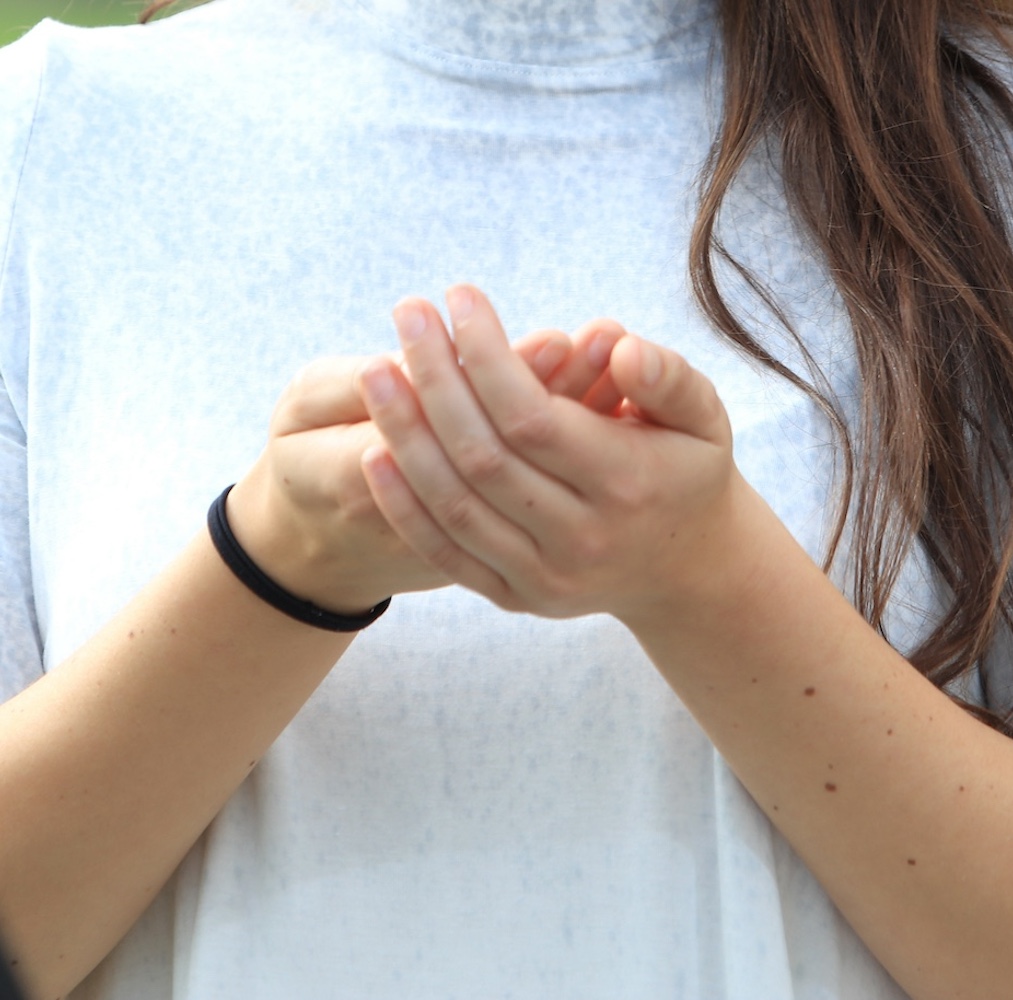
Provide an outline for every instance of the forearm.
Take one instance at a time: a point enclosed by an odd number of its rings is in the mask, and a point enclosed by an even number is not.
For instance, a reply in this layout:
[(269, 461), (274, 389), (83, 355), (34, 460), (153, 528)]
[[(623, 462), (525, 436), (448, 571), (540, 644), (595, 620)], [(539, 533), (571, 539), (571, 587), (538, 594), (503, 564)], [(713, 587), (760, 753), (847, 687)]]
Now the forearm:
[[(806, 861), (864, 940), (915, 1000), (964, 996), (985, 1000), (1007, 996), (1013, 968), (1008, 941), (1013, 925), (1013, 743), (972, 719), (920, 675), (875, 634), (802, 551), (762, 503), (746, 535), (729, 532), (728, 542), (738, 555), (740, 575), (704, 618), (677, 620), (676, 628), (632, 624), (660, 671), (699, 720), (749, 791)], [(734, 540), (763, 535), (762, 547)]]
[[(351, 637), (304, 625), (278, 612), (248, 591), (225, 566), (203, 532), (121, 615), (58, 669), (0, 709), (0, 930), (33, 994), (48, 1000), (77, 984), (128, 930), (201, 833), (347, 648)], [(355, 386), (360, 360), (330, 357), (307, 366), (287, 387), (274, 411), (266, 450), (228, 497), (228, 520), (238, 542), (258, 567), (295, 596), (329, 610), (358, 614), (394, 592), (433, 588), (447, 581), (401, 543), (374, 505), (359, 468), (363, 449), (377, 438)], [(517, 359), (540, 378), (555, 377), (559, 391), (581, 396), (599, 378), (607, 360), (561, 365), (572, 354), (566, 336), (545, 330), (517, 344)]]
[(374, 366), (363, 374), (364, 399), (385, 444), (363, 456), (375, 503), (405, 542), (452, 578), (508, 608), (561, 617), (607, 611), (626, 623), (758, 801), (803, 856), (858, 932), (915, 1000), (1006, 997), (1013, 978), (1013, 834), (1013, 742), (968, 717), (879, 638), (805, 554), (733, 466), (730, 424), (713, 385), (677, 355), (629, 336), (612, 349), (608, 370), (621, 405), (616, 419), (541, 393), (510, 361), (505, 336), (487, 298), (463, 285), (448, 294), (453, 337), (430, 303), (406, 300), (397, 316), (409, 381), (396, 365)]
[(10, 956), (33, 996), (52, 998), (73, 987), (123, 936), (222, 806), (348, 646), (350, 639), (294, 622), (255, 598), (223, 565), (204, 533), (112, 622), (56, 670), (0, 708), (0, 921)]

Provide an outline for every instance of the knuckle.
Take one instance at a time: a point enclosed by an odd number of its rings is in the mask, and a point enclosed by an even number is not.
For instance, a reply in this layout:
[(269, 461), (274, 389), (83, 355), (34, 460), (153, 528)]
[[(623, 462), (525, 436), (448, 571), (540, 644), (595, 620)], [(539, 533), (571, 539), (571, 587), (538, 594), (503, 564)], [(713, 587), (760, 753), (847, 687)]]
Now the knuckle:
[(503, 473), (506, 461), (504, 450), (493, 441), (472, 439), (459, 448), (454, 454), (454, 464), (462, 476), (470, 483), (484, 483), (495, 479)]
[(307, 387), (315, 381), (314, 375), (318, 367), (318, 362), (309, 362), (296, 371), (283, 391), (283, 397), (287, 396), (291, 398), (299, 395), (306, 391)]
[(592, 530), (581, 533), (574, 542), (573, 549), (573, 554), (580, 567), (591, 567), (601, 565), (608, 557), (610, 548), (606, 534), (600, 530)]
[(337, 469), (328, 469), (319, 473), (312, 487), (314, 498), (317, 504), (335, 512), (340, 512), (342, 516), (353, 516), (353, 504), (344, 478)]
[(300, 376), (296, 375), (284, 388), (278, 398), (271, 417), (269, 430), (272, 435), (277, 436), (283, 435), (292, 427), (296, 425), (297, 416), (295, 408), (302, 394), (300, 387)]
[(642, 468), (632, 464), (625, 474), (612, 477), (606, 486), (606, 493), (611, 504), (618, 508), (623, 513), (640, 511), (648, 502), (650, 493), (649, 486), (649, 479)]
[(279, 395), (271, 421), (272, 432), (282, 433), (301, 428), (313, 422), (315, 390), (320, 382), (325, 363), (322, 359), (309, 363), (298, 370)]
[(297, 371), (288, 384), (283, 392), (283, 398), (287, 397), (291, 401), (297, 401), (311, 394), (326, 379), (328, 370), (328, 359), (317, 359), (306, 364)]
[(431, 394), (439, 394), (442, 390), (445, 383), (444, 373), (439, 365), (430, 363), (422, 359), (415, 359), (410, 368), (412, 386), (420, 397)]
[(474, 522), (474, 513), (472, 499), (467, 494), (455, 494), (443, 497), (434, 503), (433, 512), (438, 522), (446, 528), (451, 534), (459, 534), (467, 532), (472, 526)]
[(442, 541), (426, 549), (422, 554), (427, 562), (438, 571), (448, 576), (453, 576), (461, 564), (461, 554), (459, 549), (448, 541)]
[(379, 516), (374, 500), (363, 480), (361, 487), (358, 483), (351, 485), (346, 483), (336, 484), (334, 494), (337, 506), (348, 520), (357, 523), (374, 520)]
[(301, 429), (313, 423), (313, 412), (306, 396), (300, 393), (292, 395), (288, 400), (281, 415), (282, 421), (287, 428), (294, 429)]
[(544, 448), (551, 443), (555, 427), (549, 407), (543, 404), (518, 413), (504, 423), (500, 430), (505, 441), (513, 448), (522, 452), (527, 450)]
[(532, 603), (530, 599), (523, 596), (508, 587), (503, 587), (489, 597), (494, 603), (503, 610), (513, 613), (523, 613), (531, 610)]
[(723, 406), (716, 388), (710, 380), (704, 376), (700, 375), (699, 394), (699, 402), (703, 415), (709, 419), (715, 419), (723, 413)]
[(545, 581), (538, 596), (538, 607), (551, 617), (564, 618), (577, 614), (586, 613), (586, 572), (582, 571), (579, 575), (568, 573), (556, 573)]
[(569, 600), (572, 590), (572, 579), (568, 573), (556, 570), (546, 569), (540, 576), (537, 583), (533, 588), (540, 605), (547, 607), (554, 607)]

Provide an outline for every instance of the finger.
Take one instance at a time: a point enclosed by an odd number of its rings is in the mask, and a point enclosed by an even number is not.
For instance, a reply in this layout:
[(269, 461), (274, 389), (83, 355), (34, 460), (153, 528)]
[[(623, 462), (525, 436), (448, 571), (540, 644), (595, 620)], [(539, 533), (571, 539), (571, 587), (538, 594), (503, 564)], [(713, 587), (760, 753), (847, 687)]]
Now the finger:
[[(380, 432), (403, 480), (433, 521), (457, 545), (499, 573), (506, 567), (531, 564), (538, 547), (519, 519), (503, 514), (492, 505), (459, 474), (446, 450), (445, 443), (435, 435), (417, 396), (418, 384), (411, 386), (398, 368), (381, 358), (363, 368), (360, 384), (371, 418)], [(522, 500), (517, 506), (530, 520), (536, 507), (542, 512), (545, 502), (545, 493), (538, 493), (529, 508)], [(533, 472), (554, 492), (561, 489), (539, 473)], [(392, 523), (392, 527), (412, 535), (420, 546), (418, 533)], [(439, 559), (432, 545), (424, 545), (430, 559)]]
[(597, 413), (611, 415), (617, 414), (624, 399), (615, 384), (610, 371), (606, 370), (584, 395), (581, 401), (585, 407)]
[(329, 357), (312, 362), (299, 371), (283, 391), (275, 407), (270, 424), (270, 430), (273, 436), (282, 436), (336, 424), (352, 423), (367, 419), (366, 410), (355, 384), (357, 373), (367, 359), (346, 357)]
[(367, 448), (362, 457), (362, 472), (376, 507), (404, 544), (451, 580), (503, 604), (509, 596), (510, 588), (501, 576), (460, 547), (440, 527), (419, 500), (400, 471), (385, 446)]
[(617, 321), (601, 317), (585, 324), (573, 334), (571, 351), (563, 364), (545, 383), (551, 393), (582, 401), (587, 406), (599, 412), (612, 412), (621, 401), (609, 372), (609, 360), (613, 347), (627, 332)]
[[(625, 461), (625, 445), (610, 429), (608, 421), (572, 400), (550, 394), (511, 352), (496, 314), (484, 294), (470, 286), (457, 286), (448, 292), (448, 302), (455, 329), (455, 343), (445, 350), (452, 355), (454, 345), (463, 365), (454, 365), (454, 375), (464, 374), (485, 418), (511, 452), (522, 457), (529, 464), (570, 487), (577, 495), (586, 495), (598, 485), (602, 463)], [(431, 419), (443, 403), (443, 388), (422, 395), (432, 396), (432, 403), (423, 398), (423, 407)], [(434, 429), (443, 441), (446, 418)]]
[[(572, 491), (516, 453), (493, 424), (474, 393), (436, 308), (422, 299), (404, 300), (395, 308), (395, 320), (401, 337), (409, 376), (420, 408), (436, 442), (460, 479), (496, 510), (527, 531), (546, 530), (548, 517), (566, 517), (574, 497)], [(548, 419), (549, 395), (520, 358), (510, 348), (497, 319), (494, 335), (501, 349), (502, 376), (515, 390), (518, 398), (528, 398), (529, 417), (535, 424)], [(393, 429), (389, 423), (380, 427), (398, 464), (422, 500), (431, 508), (429, 497), (424, 495), (426, 466), (420, 464), (417, 476), (412, 475), (390, 437)], [(375, 421), (379, 419), (374, 405), (368, 406)]]
[(516, 354), (523, 359), (530, 369), (543, 384), (553, 377), (571, 354), (572, 345), (569, 337), (562, 331), (551, 329), (532, 332), (514, 342), (512, 346)]
[[(469, 384), (481, 398), (481, 406), (489, 415), (508, 444), (513, 444), (515, 438), (523, 441), (528, 435), (538, 438), (542, 433), (549, 395), (545, 388), (510, 349), (506, 334), (493, 307), (481, 291), (469, 285), (457, 285), (447, 291), (447, 302), (454, 328), (454, 347), (467, 375)], [(494, 379), (485, 377), (491, 367), (497, 368), (499, 377)], [(479, 335), (469, 336), (470, 331), (477, 331)]]
[(455, 350), (466, 375), (469, 394), (478, 400), (479, 409), (488, 417), (487, 422), (505, 442), (507, 446), (526, 456), (551, 444), (552, 427), (549, 392), (512, 352), (495, 310), (482, 292), (473, 286), (459, 285), (448, 290), (447, 301), (454, 329), (454, 344), (447, 350)]
[(727, 414), (712, 383), (679, 355), (637, 337), (629, 336), (615, 346), (611, 357), (610, 368), (616, 387), (640, 418), (718, 444), (729, 444), (731, 435)]

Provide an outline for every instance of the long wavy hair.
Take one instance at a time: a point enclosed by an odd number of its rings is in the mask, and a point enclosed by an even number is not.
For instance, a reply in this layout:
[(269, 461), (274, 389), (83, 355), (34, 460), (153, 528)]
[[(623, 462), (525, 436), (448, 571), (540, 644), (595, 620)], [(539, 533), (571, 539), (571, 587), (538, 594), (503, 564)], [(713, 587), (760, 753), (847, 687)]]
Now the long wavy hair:
[[(918, 545), (939, 578), (946, 606), (909, 660), (940, 688), (976, 671), (1001, 630), (1013, 625), (1013, 264), (1009, 227), (1013, 163), (1005, 136), (1013, 133), (1013, 100), (998, 68), (1013, 75), (1010, 4), (965, 0), (718, 0), (725, 53), (723, 116), (704, 175), (701, 205), (691, 241), (693, 288), (713, 324), (744, 351), (807, 391), (837, 427), (843, 471), (842, 498), (825, 567), (830, 568), (848, 526), (852, 597), (867, 620), (884, 633), (887, 608), (905, 560)], [(811, 245), (822, 254), (850, 320), (861, 379), (858, 415), (849, 423), (838, 409), (813, 358), (804, 373), (789, 370), (730, 311), (717, 286), (715, 262), (731, 265), (776, 312), (776, 294), (731, 258), (717, 225), (722, 205), (743, 165), (762, 145), (776, 149), (787, 202)], [(1013, 736), (1008, 707), (996, 704), (974, 713)]]
[[(977, 670), (1001, 629), (1013, 630), (1013, 253), (1009, 233), (1013, 163), (1005, 136), (1013, 133), (1013, 100), (999, 69), (1013, 77), (1012, 0), (716, 0), (724, 56), (723, 113), (701, 181), (701, 200), (691, 244), (690, 263), (694, 290), (711, 323), (738, 347), (809, 394), (827, 414), (838, 434), (842, 474), (839, 506), (824, 568), (831, 569), (848, 531), (849, 578), (856, 606), (887, 638), (886, 613), (903, 565), (917, 546), (937, 573), (946, 607), (909, 658), (915, 667), (942, 689)], [(857, 416), (844, 417), (817, 365), (796, 335), (807, 371), (790, 370), (728, 307), (716, 275), (730, 265), (794, 334), (773, 290), (733, 258), (721, 238), (718, 218), (741, 168), (761, 150), (776, 153), (790, 210), (814, 249), (822, 255), (851, 322), (862, 387)], [(968, 708), (991, 725), (1013, 735), (1008, 705)], [(142, 22), (178, 0), (156, 0), (141, 15)]]

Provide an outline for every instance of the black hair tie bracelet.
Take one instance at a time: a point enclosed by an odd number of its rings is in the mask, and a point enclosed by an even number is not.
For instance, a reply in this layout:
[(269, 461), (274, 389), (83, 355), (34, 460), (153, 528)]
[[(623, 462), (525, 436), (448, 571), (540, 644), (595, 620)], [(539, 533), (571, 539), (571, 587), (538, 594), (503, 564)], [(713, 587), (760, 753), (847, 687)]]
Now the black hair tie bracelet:
[(213, 544), (224, 562), (240, 581), (261, 599), (283, 613), (305, 624), (336, 632), (356, 632), (370, 625), (386, 611), (391, 602), (390, 596), (360, 615), (345, 615), (333, 613), (295, 596), (277, 584), (258, 567), (237, 541), (228, 523), (226, 515), (226, 500), (234, 484), (226, 488), (208, 510), (208, 526)]

